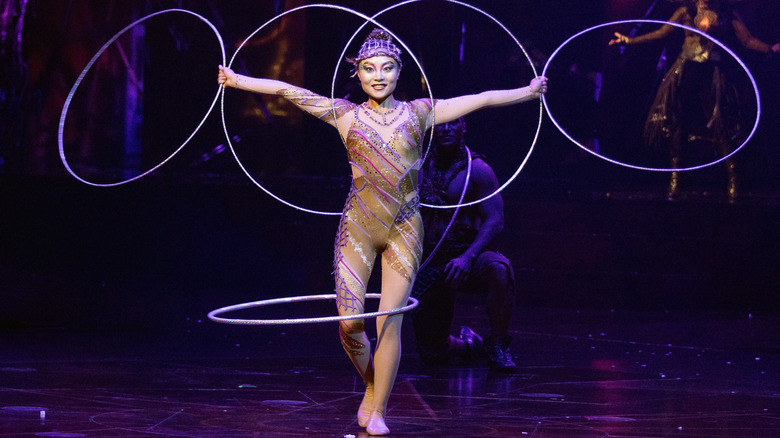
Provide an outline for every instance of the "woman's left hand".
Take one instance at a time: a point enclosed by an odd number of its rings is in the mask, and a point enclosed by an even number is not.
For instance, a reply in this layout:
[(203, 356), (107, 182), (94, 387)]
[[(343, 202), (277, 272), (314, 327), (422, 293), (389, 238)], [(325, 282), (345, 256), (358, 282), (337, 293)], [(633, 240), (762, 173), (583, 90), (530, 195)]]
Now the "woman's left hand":
[(545, 94), (547, 90), (547, 84), (548, 78), (539, 76), (541, 77), (536, 77), (530, 81), (529, 87), (534, 94), (536, 98), (539, 98), (541, 94)]

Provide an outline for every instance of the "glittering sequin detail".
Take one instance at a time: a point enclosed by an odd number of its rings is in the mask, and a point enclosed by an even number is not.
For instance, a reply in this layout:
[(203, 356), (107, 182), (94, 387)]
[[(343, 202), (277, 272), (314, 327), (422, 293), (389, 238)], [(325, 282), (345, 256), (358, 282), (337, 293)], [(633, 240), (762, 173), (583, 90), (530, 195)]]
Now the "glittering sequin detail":
[(351, 356), (363, 356), (366, 349), (366, 345), (353, 337), (349, 334), (356, 333), (362, 333), (363, 329), (363, 325), (359, 323), (359, 327), (352, 330), (345, 329), (343, 325), (340, 325), (339, 330), (341, 340), (344, 350)]
[(334, 248), (334, 270), (337, 297), (340, 313), (362, 312), (365, 301), (366, 285), (377, 256), (381, 254), (391, 268), (408, 281), (412, 281), (416, 272), (422, 252), (422, 223), (419, 213), (419, 201), (416, 184), (420, 163), (420, 144), (424, 122), (430, 112), (430, 102), (421, 101), (399, 103), (404, 106), (404, 116), (399, 119), (398, 123), (385, 130), (385, 140), (368, 120), (360, 120), (360, 107), (353, 105), (354, 117), (345, 142), (354, 177), (351, 189), (343, 211)]
[(326, 122), (333, 122), (334, 118), (334, 108), (336, 118), (340, 117), (353, 109), (356, 105), (343, 99), (333, 99), (327, 98), (302, 88), (292, 88), (280, 90), (278, 94), (300, 108)]
[(393, 269), (404, 277), (408, 282), (412, 283), (412, 277), (407, 269), (408, 264), (409, 266), (408, 260), (404, 260), (404, 257), (403, 257), (395, 244), (391, 244), (388, 248), (385, 253), (390, 265)]

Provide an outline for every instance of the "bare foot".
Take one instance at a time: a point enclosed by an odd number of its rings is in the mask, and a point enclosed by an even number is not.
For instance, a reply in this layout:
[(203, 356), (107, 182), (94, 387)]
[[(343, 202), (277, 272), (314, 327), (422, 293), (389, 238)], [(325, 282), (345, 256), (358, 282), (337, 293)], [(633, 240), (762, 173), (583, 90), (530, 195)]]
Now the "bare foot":
[(388, 428), (385, 423), (384, 415), (381, 411), (373, 410), (370, 415), (368, 423), (366, 427), (367, 431), (369, 435), (388, 435), (390, 432)]
[(373, 385), (369, 386), (367, 385), (365, 393), (357, 413), (358, 425), (361, 427), (366, 427), (368, 424), (371, 412), (371, 406), (373, 402)]

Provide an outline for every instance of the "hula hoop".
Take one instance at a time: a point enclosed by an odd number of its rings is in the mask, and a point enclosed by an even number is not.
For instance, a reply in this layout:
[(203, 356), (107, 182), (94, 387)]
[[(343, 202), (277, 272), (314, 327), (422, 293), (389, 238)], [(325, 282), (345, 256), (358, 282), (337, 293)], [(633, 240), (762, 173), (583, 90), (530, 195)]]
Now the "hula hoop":
[(588, 32), (609, 26), (623, 24), (650, 23), (654, 24), (669, 25), (694, 32), (711, 40), (726, 52), (733, 57), (746, 73), (754, 89), (757, 109), (755, 122), (749, 134), (742, 144), (730, 153), (714, 161), (700, 165), (682, 168), (663, 168), (632, 165), (598, 154), (576, 140), (564, 129), (553, 115), (549, 105), (543, 95), (542, 98), (549, 118), (562, 134), (582, 149), (608, 162), (633, 169), (658, 172), (687, 171), (696, 170), (711, 166), (726, 160), (739, 151), (752, 139), (758, 127), (761, 113), (761, 102), (758, 87), (754, 77), (744, 62), (734, 52), (721, 42), (709, 35), (697, 29), (677, 23), (650, 19), (632, 19), (605, 23), (588, 28), (572, 36), (562, 43), (549, 57), (541, 75), (545, 75), (551, 63), (557, 54), (571, 41)]
[[(396, 35), (386, 27), (375, 21), (377, 17), (397, 7), (416, 2), (421, 0), (407, 0), (407, 1), (393, 5), (380, 11), (371, 17), (367, 19), (365, 23), (360, 26), (347, 41), (338, 59), (332, 79), (331, 90), (331, 100), (335, 99), (335, 84), (341, 60), (345, 58), (347, 49), (358, 34), (369, 22), (373, 23), (385, 30), (406, 50), (409, 56), (413, 59), (420, 71), (427, 86), (433, 108), (432, 111), (432, 119), (435, 126), (435, 105), (433, 105), (435, 101), (430, 83), (420, 62), (408, 46)], [(422, 163), (432, 142), (432, 133), (429, 138), (428, 145), (426, 149), (426, 153), (421, 155), (419, 162)], [(336, 127), (341, 136), (341, 132), (338, 128), (338, 119), (335, 119)], [(346, 144), (346, 139), (342, 137), (342, 141)], [(335, 115), (335, 104), (333, 110)]]
[[(460, 207), (456, 207), (454, 210), (446, 228), (442, 233), (440, 239), (422, 264), (421, 263), (418, 269), (418, 273), (420, 271), (428, 265), (444, 242), (446, 236), (451, 229), (460, 210)], [(471, 177), (472, 165), (472, 158), (470, 149), (464, 145), (467, 157), (467, 165), (465, 179), (463, 189), (460, 195), (458, 203), (461, 203), (465, 197)]]
[(192, 15), (207, 24), (215, 34), (219, 42), (223, 65), (226, 59), (226, 55), (223, 40), (216, 28), (209, 20), (194, 12), (183, 9), (167, 9), (150, 14), (135, 21), (121, 30), (105, 43), (91, 59), (78, 77), (67, 97), (61, 115), (58, 130), (58, 141), (60, 158), (67, 171), (78, 180), (89, 185), (99, 187), (111, 187), (121, 185), (141, 178), (156, 170), (173, 158), (197, 133), (211, 113), (220, 95), (222, 88), (218, 87), (217, 92), (208, 110), (195, 129), (173, 153), (161, 162), (145, 172), (125, 180), (113, 183), (94, 183), (78, 176), (69, 164), (65, 155), (63, 134), (67, 113), (74, 94), (88, 72), (103, 52), (121, 36), (130, 29), (145, 21), (162, 14), (176, 12)]
[[(464, 203), (460, 200), (458, 204), (439, 205), (424, 203), (419, 204), (423, 207), (437, 209), (454, 209), (474, 205), (483, 202), (498, 194), (514, 181), (528, 162), (537, 142), (541, 128), (544, 113), (542, 100), (540, 98), (539, 119), (537, 127), (530, 149), (517, 169), (514, 173), (504, 184), (497, 188), (494, 192), (476, 200)], [(504, 30), (521, 50), (527, 59), (535, 77), (538, 76), (532, 60), (526, 50), (515, 36), (510, 32), (506, 26), (497, 19), (488, 13), (476, 7), (464, 2), (457, 0), (442, 0), (442, 1), (462, 6), (473, 10), (480, 13), (491, 20)], [(405, 6), (409, 4), (421, 2), (427, 0), (407, 0), (387, 7), (370, 18), (374, 19), (387, 12), (401, 6)], [(432, 140), (432, 135), (427, 149), (421, 156), (421, 162), (423, 162), (427, 156)], [(360, 30), (369, 23), (364, 23), (353, 35), (348, 42), (347, 47)], [(433, 123), (435, 126), (435, 105), (433, 105), (432, 116)], [(421, 67), (419, 67), (427, 83), (429, 83)], [(342, 59), (346, 51), (346, 46), (341, 55)], [(432, 103), (434, 97), (431, 95)], [(400, 42), (401, 40), (393, 35)], [(431, 90), (429, 84), (428, 89)]]
[[(275, 21), (291, 13), (311, 8), (321, 8), (338, 10), (350, 13), (366, 20), (366, 23), (371, 22), (386, 30), (398, 40), (404, 48), (411, 53), (406, 45), (386, 28), (371, 17), (349, 8), (341, 6), (328, 4), (311, 4), (297, 7), (281, 13), (272, 18), (263, 24), (254, 31), (241, 43), (232, 56), (227, 67), (231, 67), (236, 57), (241, 50), (253, 36)], [(239, 159), (234, 147), (226, 125), (224, 105), (224, 93), (222, 93), (221, 103), (222, 123), (227, 143), (235, 160), (246, 176), (258, 187), (270, 196), (285, 205), (304, 212), (322, 215), (336, 216), (340, 216), (343, 212), (330, 212), (311, 209), (303, 207), (288, 201), (280, 197), (273, 193), (254, 178)], [(331, 94), (334, 94), (336, 72), (334, 72)], [(415, 57), (411, 55), (421, 70), (422, 72), (422, 67)], [(338, 66), (343, 56), (343, 52), (337, 63), (336, 70), (338, 70)]]
[[(406, 49), (417, 65), (425, 78), (425, 73), (420, 63), (405, 43), (388, 29), (376, 21), (376, 18), (385, 13), (398, 7), (420, 2), (425, 0), (407, 0), (384, 9), (371, 17), (351, 9), (341, 6), (326, 4), (316, 4), (300, 6), (279, 14), (259, 27), (243, 41), (231, 58), (228, 67), (232, 65), (238, 53), (254, 35), (276, 20), (290, 13), (309, 8), (329, 8), (351, 13), (366, 20), (350, 38), (337, 62), (332, 82), (331, 93), (333, 99), (335, 92), (335, 79), (339, 65), (350, 43), (360, 31), (364, 27), (370, 22), (386, 30)], [(540, 99), (539, 108), (539, 119), (530, 149), (513, 175), (492, 193), (482, 198), (470, 202), (447, 205), (437, 205), (421, 203), (422, 207), (441, 209), (451, 209), (478, 204), (494, 196), (502, 191), (515, 180), (527, 163), (538, 141), (544, 112), (542, 99)], [(224, 93), (222, 94), (221, 104), (223, 129), (230, 149), (239, 166), (252, 182), (267, 194), (281, 203), (298, 210), (310, 213), (324, 215), (341, 215), (341, 212), (329, 212), (311, 209), (300, 206), (281, 198), (273, 193), (257, 181), (242, 164), (236, 153), (226, 125), (224, 106)], [(487, 12), (461, 1), (455, 0), (442, 0), (444, 1), (466, 7), (482, 14), (500, 26), (512, 39), (521, 50), (527, 59), (535, 77), (537, 73), (530, 56), (516, 37), (498, 20)], [(422, 162), (427, 155), (427, 150), (421, 157)], [(429, 85), (430, 98), (433, 102), (433, 96)], [(432, 115), (435, 123), (435, 104)]]
[[(540, 97), (539, 108), (539, 117), (537, 127), (530, 147), (528, 152), (512, 176), (492, 193), (481, 198), (470, 202), (446, 205), (438, 205), (422, 203), (420, 205), (427, 208), (438, 209), (452, 209), (474, 205), (478, 204), (489, 199), (498, 194), (511, 184), (519, 175), (527, 163), (538, 141), (542, 125), (544, 111), (543, 106), (543, 101)], [(507, 27), (496, 18), (484, 11), (476, 7), (464, 2), (456, 0), (442, 0), (444, 1), (462, 6), (473, 10), (480, 13), (484, 16), (491, 20), (507, 33), (524, 54), (533, 73), (534, 77), (538, 77), (533, 61), (524, 47), (515, 36)], [(381, 13), (399, 6), (422, 1), (425, 0), (409, 0), (389, 7)], [(424, 161), (427, 155), (427, 151), (421, 158)], [(435, 104), (434, 106), (434, 123), (435, 121)]]
[[(417, 299), (413, 297), (408, 298), (409, 304), (401, 308), (383, 311), (371, 312), (358, 314), (308, 318), (278, 319), (232, 319), (219, 317), (219, 315), (229, 312), (272, 305), (293, 303), (297, 302), (336, 299), (337, 294), (322, 294), (318, 295), (297, 296), (257, 301), (228, 306), (214, 310), (208, 313), (208, 318), (213, 321), (218, 323), (238, 325), (283, 325), (321, 323), (369, 318), (404, 313), (415, 308), (419, 303)], [(367, 293), (365, 298), (380, 298), (382, 294), (376, 293)]]

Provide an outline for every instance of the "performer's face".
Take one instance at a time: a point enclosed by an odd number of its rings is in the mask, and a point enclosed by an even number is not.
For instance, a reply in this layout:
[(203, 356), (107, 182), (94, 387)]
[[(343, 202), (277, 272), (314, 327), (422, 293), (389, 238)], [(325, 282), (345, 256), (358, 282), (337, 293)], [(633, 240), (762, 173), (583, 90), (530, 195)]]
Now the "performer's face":
[(374, 100), (382, 101), (394, 93), (400, 72), (398, 65), (393, 58), (386, 56), (377, 56), (361, 61), (358, 70), (358, 74), (363, 90)]
[(453, 121), (435, 125), (434, 130), (434, 142), (438, 151), (441, 152), (457, 150), (462, 144), (465, 128), (465, 122), (463, 118), (460, 118)]

